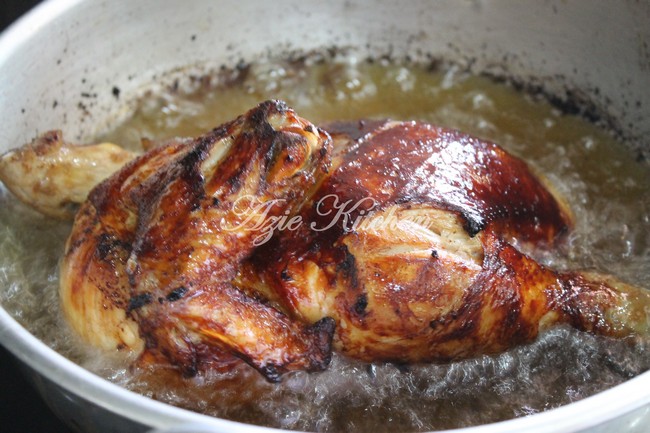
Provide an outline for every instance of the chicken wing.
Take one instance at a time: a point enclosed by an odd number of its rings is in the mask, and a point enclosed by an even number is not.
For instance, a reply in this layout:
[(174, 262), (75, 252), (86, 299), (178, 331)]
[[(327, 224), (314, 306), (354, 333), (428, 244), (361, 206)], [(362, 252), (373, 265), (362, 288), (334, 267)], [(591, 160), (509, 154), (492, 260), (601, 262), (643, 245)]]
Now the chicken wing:
[[(288, 317), (252, 291), (241, 291), (230, 283), (242, 262), (252, 253), (258, 232), (247, 229), (246, 221), (261, 225), (271, 218), (297, 211), (303, 191), (318, 182), (328, 169), (331, 141), (327, 134), (296, 115), (282, 103), (268, 101), (232, 122), (215, 129), (189, 143), (172, 143), (155, 149), (135, 160), (93, 190), (77, 216), (62, 265), (60, 295), (65, 312), (73, 327), (93, 343), (106, 348), (130, 348), (179, 367), (186, 374), (231, 363), (237, 358), (246, 361), (271, 380), (277, 380), (282, 372), (296, 369), (321, 370), (329, 363), (333, 322), (326, 317), (309, 326)], [(242, 214), (238, 209), (241, 201), (259, 203), (258, 212)]]

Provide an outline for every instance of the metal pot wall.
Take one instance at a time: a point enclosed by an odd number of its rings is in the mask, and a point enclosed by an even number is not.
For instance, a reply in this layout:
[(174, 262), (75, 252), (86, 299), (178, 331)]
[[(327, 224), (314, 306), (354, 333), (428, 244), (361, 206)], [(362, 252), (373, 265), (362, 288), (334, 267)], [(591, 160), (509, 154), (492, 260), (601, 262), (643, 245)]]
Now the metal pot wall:
[[(278, 0), (273, 2), (188, 0), (181, 5), (175, 0), (51, 0), (42, 4), (5, 32), (0, 39), (0, 120), (0, 152), (28, 141), (38, 132), (59, 127), (76, 140), (84, 140), (125, 114), (125, 103), (147, 84), (164, 72), (189, 65), (216, 66), (271, 53), (336, 46), (357, 48), (362, 56), (367, 54), (452, 59), (475, 71), (510, 77), (538, 87), (560, 98), (578, 97), (627, 137), (637, 153), (650, 156), (650, 1), (523, 0), (518, 2), (503, 0), (334, 1)], [(217, 432), (260, 432), (272, 430), (207, 417), (147, 399), (94, 376), (43, 345), (0, 308), (0, 341), (25, 364), (25, 369), (45, 399), (63, 419), (85, 431), (146, 431), (152, 428), (164, 429), (188, 424), (209, 426)], [(647, 431), (650, 420), (650, 372), (614, 388), (571, 405), (532, 416), (463, 430), (469, 432)]]

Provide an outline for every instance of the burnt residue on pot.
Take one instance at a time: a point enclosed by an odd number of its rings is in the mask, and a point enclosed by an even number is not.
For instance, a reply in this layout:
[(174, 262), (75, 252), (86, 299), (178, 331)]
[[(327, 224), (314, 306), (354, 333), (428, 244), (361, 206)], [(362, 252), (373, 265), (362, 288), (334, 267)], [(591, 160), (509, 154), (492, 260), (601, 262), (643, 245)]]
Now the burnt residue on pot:
[[(443, 71), (455, 68), (458, 72), (485, 76), (497, 82), (506, 84), (535, 98), (546, 100), (564, 114), (580, 116), (610, 132), (618, 140), (626, 144), (639, 162), (650, 160), (650, 149), (647, 145), (647, 137), (633, 134), (634, 126), (623, 120), (629, 117), (627, 112), (614, 116), (607, 108), (612, 102), (598, 87), (582, 88), (571, 85), (572, 78), (561, 74), (550, 76), (523, 76), (512, 71), (522, 69), (528, 60), (516, 54), (505, 54), (497, 62), (482, 55), (474, 56), (466, 54), (460, 46), (448, 42), (447, 49), (451, 55), (435, 55), (422, 50), (419, 46), (428, 35), (423, 33), (407, 37), (407, 50), (398, 49), (389, 44), (388, 47), (377, 47), (369, 42), (363, 49), (332, 45), (321, 49), (308, 51), (292, 48), (289, 43), (282, 47), (270, 48), (256, 58), (255, 63), (261, 63), (283, 58), (294, 72), (307, 65), (328, 61), (333, 58), (352, 55), (369, 62), (426, 64), (431, 71)], [(230, 43), (228, 50), (229, 54), (218, 67), (208, 63), (185, 66), (171, 70), (166, 73), (153, 75), (152, 81), (135, 93), (125, 94), (121, 84), (117, 82), (109, 84), (107, 90), (113, 97), (113, 104), (128, 106), (127, 111), (133, 111), (137, 105), (137, 101), (161, 90), (186, 92), (199, 87), (208, 89), (216, 85), (238, 85), (245, 79), (251, 63), (240, 53), (236, 45)], [(643, 107), (643, 101), (639, 98), (624, 102), (624, 106), (639, 112)], [(88, 106), (88, 100), (78, 104), (84, 118), (92, 115), (96, 107)], [(122, 115), (115, 121), (103, 122), (103, 129), (110, 129), (123, 119)], [(82, 92), (85, 97), (98, 94), (96, 90)], [(121, 111), (112, 106), (107, 111)]]
[[(505, 83), (512, 86), (519, 91), (523, 92), (537, 98), (541, 98), (547, 101), (563, 113), (569, 115), (574, 115), (582, 117), (608, 131), (619, 141), (627, 143), (638, 162), (645, 162), (650, 154), (644, 143), (631, 137), (625, 132), (626, 128), (619, 120), (604, 110), (595, 103), (591, 95), (600, 95), (600, 90), (597, 86), (589, 91), (573, 88), (566, 88), (560, 93), (553, 93), (549, 91), (543, 79), (531, 80), (524, 80), (506, 75), (501, 75), (490, 72), (484, 72), (483, 75), (488, 76), (496, 82)], [(638, 99), (634, 104), (639, 109), (643, 103)], [(560, 82), (567, 80), (559, 76), (552, 78)], [(626, 125), (628, 130), (630, 125)]]

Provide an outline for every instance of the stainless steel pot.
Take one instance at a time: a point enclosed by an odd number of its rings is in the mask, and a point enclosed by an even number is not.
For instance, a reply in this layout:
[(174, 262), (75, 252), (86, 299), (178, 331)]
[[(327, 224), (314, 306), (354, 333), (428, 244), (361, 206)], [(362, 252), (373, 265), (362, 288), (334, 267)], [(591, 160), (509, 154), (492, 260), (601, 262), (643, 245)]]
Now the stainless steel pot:
[[(138, 93), (144, 84), (170, 70), (188, 65), (234, 65), (241, 59), (252, 59), (269, 52), (318, 49), (327, 46), (356, 47), (361, 55), (389, 53), (397, 57), (435, 57), (455, 60), (478, 72), (486, 72), (538, 86), (557, 97), (580, 97), (636, 145), (631, 151), (650, 156), (650, 1), (566, 0), (495, 0), (341, 1), (277, 0), (273, 2), (189, 0), (182, 3), (172, 0), (51, 0), (42, 4), (5, 32), (0, 39), (0, 120), (0, 152), (30, 140), (39, 131), (62, 127), (70, 137), (83, 141), (125, 113), (124, 102)], [(152, 428), (168, 429), (189, 424), (222, 432), (260, 432), (272, 430), (207, 417), (153, 401), (98, 378), (49, 349), (0, 308), (0, 341), (23, 362), (38, 390), (62, 418), (86, 431), (146, 431)], [(462, 430), (466, 432), (623, 432), (647, 432), (650, 424), (650, 372), (593, 397), (534, 416)], [(184, 431), (198, 431), (200, 427), (187, 427)]]

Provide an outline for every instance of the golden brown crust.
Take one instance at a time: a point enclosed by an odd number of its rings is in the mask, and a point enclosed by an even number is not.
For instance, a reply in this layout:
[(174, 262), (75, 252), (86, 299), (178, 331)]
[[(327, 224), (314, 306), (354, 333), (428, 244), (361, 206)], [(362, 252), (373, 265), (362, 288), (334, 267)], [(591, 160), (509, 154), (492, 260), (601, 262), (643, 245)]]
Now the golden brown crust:
[[(345, 193), (346, 198), (356, 200), (371, 197), (382, 207), (403, 203), (429, 203), (457, 213), (463, 218), (466, 230), (471, 236), (489, 227), (503, 235), (511, 235), (522, 241), (554, 243), (562, 233), (572, 228), (571, 217), (523, 161), (511, 155), (497, 145), (456, 131), (417, 122), (360, 123), (359, 133), (351, 135), (359, 137), (344, 159), (335, 176), (331, 177), (321, 196)], [(350, 134), (351, 127), (338, 124), (339, 130), (331, 130), (332, 135)]]
[(61, 265), (60, 294), (62, 308), (72, 327), (87, 340), (104, 349), (127, 349), (138, 354), (143, 348), (143, 342), (140, 337), (137, 323), (126, 313), (130, 296), (125, 264), (131, 252), (137, 215), (137, 203), (132, 200), (128, 192), (133, 186), (139, 184), (168, 160), (183, 151), (183, 145), (176, 144), (157, 149), (129, 163), (113, 176), (96, 186), (78, 212), (70, 235), (67, 241), (65, 255)]

